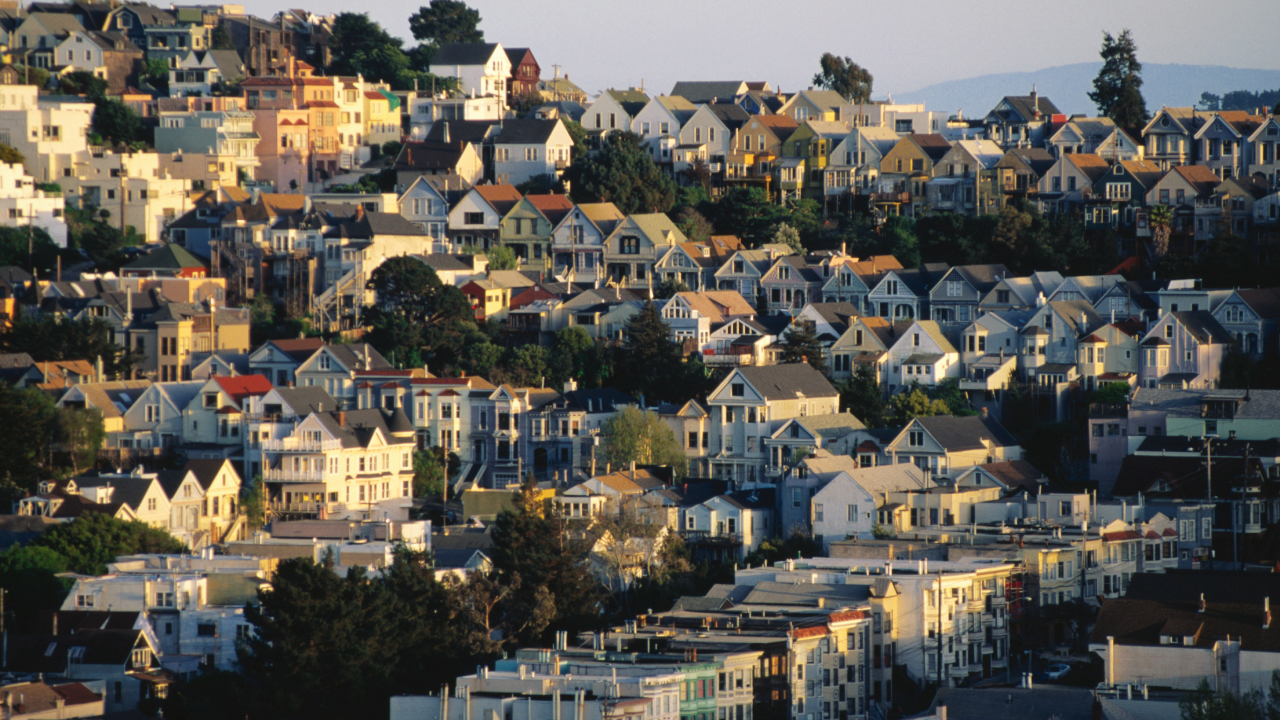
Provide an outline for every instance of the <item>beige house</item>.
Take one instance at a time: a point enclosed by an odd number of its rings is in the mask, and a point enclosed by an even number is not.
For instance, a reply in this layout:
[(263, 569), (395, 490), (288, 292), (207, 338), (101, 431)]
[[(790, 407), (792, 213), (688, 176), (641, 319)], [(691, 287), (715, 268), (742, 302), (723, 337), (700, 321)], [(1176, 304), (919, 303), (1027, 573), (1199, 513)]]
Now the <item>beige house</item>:
[(947, 415), (914, 418), (889, 442), (884, 451), (890, 463), (911, 462), (935, 476), (954, 476), (960, 471), (974, 465), (1022, 459), (1023, 450), (1010, 433), (992, 418), (985, 416), (958, 417)]

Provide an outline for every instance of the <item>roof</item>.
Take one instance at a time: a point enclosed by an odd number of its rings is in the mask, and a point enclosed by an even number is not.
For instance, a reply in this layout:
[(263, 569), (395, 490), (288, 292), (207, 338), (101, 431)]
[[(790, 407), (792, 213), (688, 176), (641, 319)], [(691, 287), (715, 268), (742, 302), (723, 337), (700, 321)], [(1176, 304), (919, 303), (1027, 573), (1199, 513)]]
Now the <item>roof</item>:
[(270, 391), (273, 387), (270, 381), (264, 376), (260, 374), (230, 377), (226, 376), (215, 376), (213, 379), (223, 391), (228, 394), (237, 405), (241, 405), (245, 397), (262, 395)]
[(547, 120), (532, 118), (524, 119), (508, 119), (503, 121), (499, 131), (493, 142), (500, 145), (511, 144), (544, 144), (549, 141), (556, 128), (562, 124), (558, 119)]
[(912, 463), (897, 463), (868, 468), (861, 468), (849, 472), (850, 477), (860, 486), (871, 494), (929, 489), (930, 484), (926, 478), (924, 471)]
[[(194, 475), (199, 482), (207, 491), (222, 469), (229, 461), (225, 459), (207, 459), (196, 458), (188, 460), (183, 470)], [(231, 470), (235, 474), (234, 463)]]
[(122, 266), (121, 271), (179, 270), (191, 268), (207, 268), (206, 263), (193, 255), (183, 247), (175, 244), (165, 243), (158, 248)]
[(405, 142), (395, 161), (395, 167), (402, 170), (413, 169), (418, 170), (451, 169), (455, 168), (465, 151), (465, 144), (460, 142), (448, 143), (432, 141)]
[[(936, 713), (938, 705), (945, 705), (947, 720), (1025, 720), (1029, 718), (1053, 718), (1057, 720), (1092, 720), (1094, 699), (1091, 689), (1050, 685), (1039, 682), (1032, 690), (1007, 686), (976, 688), (942, 688), (937, 692), (931, 711)], [(1173, 703), (1173, 713), (1177, 715), (1178, 707)], [(1165, 703), (1141, 703), (1156, 706)]]
[(720, 100), (731, 101), (748, 90), (746, 82), (741, 81), (680, 81), (675, 84), (669, 95), (682, 97), (695, 104), (711, 103)]
[(1072, 153), (1063, 156), (1063, 160), (1071, 163), (1083, 174), (1089, 178), (1093, 183), (1107, 173), (1111, 166), (1106, 160), (1096, 154), (1080, 153)]
[(697, 311), (714, 323), (720, 322), (734, 316), (754, 316), (757, 310), (736, 291), (724, 291), (682, 292), (676, 293), (689, 307)]
[(559, 224), (574, 208), (574, 204), (566, 195), (550, 194), (531, 194), (524, 197), (528, 202), (536, 208), (546, 217), (553, 227)]
[(317, 413), (313, 416), (339, 441), (344, 448), (366, 448), (376, 432), (381, 432), (388, 444), (413, 444), (413, 439), (392, 436), (394, 432), (402, 432), (406, 425), (412, 432), (412, 425), (401, 408), (390, 410), (377, 408), (372, 409)]
[[(1183, 498), (1204, 498), (1207, 492), (1206, 470), (1210, 469), (1216, 481), (1215, 486), (1225, 488), (1230, 486), (1233, 478), (1239, 478), (1243, 473), (1245, 461), (1239, 457), (1220, 456), (1212, 459), (1212, 468), (1207, 467), (1205, 460), (1199, 454), (1191, 455), (1130, 455), (1123, 458), (1112, 493), (1113, 497), (1135, 497), (1140, 493), (1145, 495), (1158, 494), (1166, 497)], [(1249, 460), (1255, 471), (1260, 469), (1259, 459), (1255, 456)]]
[[(1179, 601), (1161, 598), (1120, 598), (1102, 604), (1090, 638), (1090, 643), (1105, 643), (1111, 638), (1121, 645), (1159, 646), (1165, 636), (1191, 637), (1192, 642), (1181, 647), (1210, 648), (1229, 635), (1254, 652), (1280, 652), (1280, 623), (1274, 622), (1264, 629), (1266, 615), (1263, 602), (1248, 602), (1235, 598), (1223, 598), (1221, 593), (1213, 593), (1214, 586), (1203, 583), (1193, 583), (1204, 590), (1205, 606), (1202, 613), (1198, 601)], [(1254, 578), (1265, 574), (1249, 573), (1246, 577)], [(1267, 582), (1264, 587), (1275, 588), (1275, 582)], [(1221, 573), (1214, 573), (1214, 579), (1221, 578)], [(1134, 580), (1145, 574), (1136, 573)]]
[(1234, 336), (1228, 331), (1213, 317), (1212, 313), (1206, 310), (1199, 311), (1181, 311), (1168, 313), (1182, 326), (1201, 344), (1218, 344), (1229, 345), (1234, 343)]
[(768, 366), (739, 368), (737, 372), (768, 400), (790, 400), (799, 397), (812, 398), (837, 396), (837, 392), (824, 375), (805, 362)]
[[(1062, 114), (1055, 104), (1046, 97), (1034, 94), (1025, 96), (1004, 96), (1003, 101), (1008, 103), (1024, 122), (1032, 120), (1038, 115), (1043, 119), (1047, 119), (1056, 114)], [(1006, 120), (1011, 118), (1005, 117)]]
[(267, 342), (289, 357), (300, 363), (312, 356), (319, 348), (325, 345), (323, 338), (317, 337), (313, 338), (306, 338), (271, 340)]
[(1178, 174), (1197, 191), (1197, 194), (1204, 195), (1212, 194), (1219, 184), (1221, 180), (1210, 167), (1203, 165), (1179, 165), (1171, 168), (1170, 172)]
[(1240, 289), (1235, 292), (1244, 303), (1264, 320), (1280, 318), (1280, 288), (1260, 288), (1258, 289)]
[(913, 422), (919, 423), (942, 447), (949, 451), (984, 448), (984, 440), (997, 447), (1009, 447), (1018, 445), (1017, 440), (997, 421), (992, 417), (974, 416), (959, 417), (948, 415), (918, 417)]
[(932, 133), (913, 133), (908, 136), (933, 162), (939, 161), (951, 148), (951, 143), (945, 137), (940, 134)]
[(457, 65), (466, 66), (485, 65), (493, 55), (498, 47), (498, 43), (449, 43), (440, 46), (432, 57), (430, 65), (435, 66)]
[(624, 90), (618, 90), (610, 89), (605, 92), (618, 103), (629, 116), (633, 117), (642, 110), (649, 101), (649, 97), (642, 91), (634, 89)]
[(479, 185), (473, 188), (473, 191), (486, 201), (499, 215), (504, 216), (519, 202), (522, 197), (521, 193), (512, 185), (499, 184), (501, 185)]

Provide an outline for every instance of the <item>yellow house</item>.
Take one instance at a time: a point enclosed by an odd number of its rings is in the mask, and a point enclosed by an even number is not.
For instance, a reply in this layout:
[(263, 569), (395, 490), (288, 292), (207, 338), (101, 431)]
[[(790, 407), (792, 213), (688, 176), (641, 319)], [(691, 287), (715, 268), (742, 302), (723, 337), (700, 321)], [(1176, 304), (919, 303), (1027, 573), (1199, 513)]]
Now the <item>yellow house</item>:
[(462, 286), (460, 290), (471, 299), (471, 304), (477, 320), (494, 319), (501, 319), (509, 308), (511, 292), (510, 288), (503, 287), (488, 279), (476, 279)]
[(399, 98), (387, 90), (377, 89), (363, 92), (364, 118), (364, 136), (365, 144), (379, 147), (389, 141), (400, 141), (402, 134)]
[(821, 196), (823, 192), (823, 180), (821, 171), (827, 166), (832, 152), (849, 134), (849, 128), (843, 123), (820, 120), (809, 120), (804, 123), (782, 143), (782, 157), (805, 158), (805, 176), (800, 179), (799, 186), (805, 196)]

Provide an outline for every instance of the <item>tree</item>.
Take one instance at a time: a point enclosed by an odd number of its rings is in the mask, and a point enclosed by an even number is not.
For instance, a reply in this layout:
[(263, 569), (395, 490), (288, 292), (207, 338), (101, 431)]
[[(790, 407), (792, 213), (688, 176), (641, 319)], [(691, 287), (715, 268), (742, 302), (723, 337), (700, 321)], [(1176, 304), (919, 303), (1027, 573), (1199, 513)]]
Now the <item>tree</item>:
[(944, 400), (931, 399), (919, 383), (915, 381), (889, 400), (889, 411), (892, 422), (899, 425), (904, 425), (910, 422), (913, 418), (950, 414), (950, 409)]
[(414, 38), (435, 48), (452, 43), (484, 43), (484, 34), (479, 25), (482, 19), (479, 11), (468, 6), (460, 0), (430, 0), (429, 5), (421, 7), (409, 19), (410, 28)]
[(506, 358), (506, 369), (509, 380), (512, 384), (522, 387), (529, 387), (541, 384), (547, 375), (549, 357), (545, 348), (535, 344), (527, 344), (509, 351)]
[(1090, 395), (1089, 402), (1093, 403), (1112, 404), (1122, 404), (1127, 402), (1130, 393), (1132, 389), (1128, 383), (1114, 382), (1102, 384)]
[(83, 95), (90, 98), (104, 97), (108, 88), (108, 82), (88, 71), (76, 71), (59, 77), (59, 93), (69, 95)]
[(231, 37), (225, 26), (220, 23), (213, 30), (210, 36), (210, 48), (218, 50), (235, 50), (234, 45)]
[(414, 452), (413, 461), (414, 476), (413, 483), (413, 496), (417, 498), (441, 498), (444, 484), (450, 468), (450, 459), (457, 461), (457, 455), (450, 453), (446, 454), (446, 450), (442, 447), (434, 446), (427, 449)]
[(45, 271), (42, 276), (47, 277), (50, 270), (54, 269), (61, 251), (43, 228), (30, 226), (14, 227), (0, 227), (0, 266), (16, 266), (26, 268), (34, 268)]
[(668, 299), (681, 292), (688, 292), (689, 288), (684, 282), (674, 275), (668, 277), (661, 282), (654, 291), (654, 299)]
[(655, 465), (670, 466), (678, 477), (682, 477), (687, 469), (687, 460), (681, 444), (669, 426), (654, 412), (641, 410), (633, 406), (627, 406), (607, 420), (603, 429), (605, 458), (615, 467), (623, 467), (632, 462), (643, 465)]
[(777, 228), (771, 240), (771, 243), (785, 245), (790, 248), (794, 254), (801, 255), (805, 255), (805, 249), (801, 243), (799, 232), (793, 227), (786, 223), (781, 223)]
[[(1182, 720), (1266, 720), (1270, 716), (1267, 700), (1258, 689), (1240, 695), (1228, 689), (1216, 693), (1206, 679), (1202, 679), (1196, 689), (1184, 695), (1179, 701), (1180, 716)], [(1276, 692), (1278, 682), (1276, 672), (1272, 673), (1272, 693)]]
[(870, 103), (873, 80), (872, 74), (847, 57), (841, 57), (825, 52), (820, 59), (820, 71), (813, 78), (812, 84), (837, 92), (849, 103)]
[(513, 250), (509, 246), (501, 245), (493, 245), (486, 254), (489, 269), (494, 270), (512, 270), (517, 269), (519, 262)]
[(4, 418), (5, 431), (0, 432), (0, 477), (5, 477), (25, 491), (35, 491), (38, 480), (51, 474), (48, 450), (57, 431), (57, 411), (51, 398), (36, 388), (17, 390), (3, 382), (0, 386), (0, 417)]
[(711, 221), (719, 234), (731, 235), (741, 238), (747, 246), (754, 248), (771, 241), (775, 228), (789, 219), (786, 209), (770, 201), (763, 188), (742, 186), (736, 186), (726, 190), (717, 202), (701, 207), (700, 211)]
[(333, 57), (328, 67), (329, 75), (363, 75), (366, 80), (395, 84), (400, 74), (410, 69), (410, 60), (401, 49), (402, 41), (392, 36), (377, 23), (369, 19), (367, 13), (343, 12), (334, 18), (330, 49)]
[(24, 156), (18, 151), (8, 144), (0, 143), (0, 162), (7, 163), (13, 165), (22, 165), (25, 161)]
[(167, 94), (169, 83), (169, 69), (168, 64), (165, 60), (157, 58), (153, 58), (146, 61), (143, 68), (145, 77), (148, 83), (153, 87), (163, 93)]
[(784, 539), (776, 537), (764, 540), (758, 548), (747, 555), (744, 561), (747, 567), (761, 566), (760, 567), (770, 566), (782, 560), (806, 557), (818, 557), (823, 555), (822, 545), (800, 532), (796, 532)]
[(678, 390), (675, 385), (683, 373), (683, 361), (680, 348), (671, 338), (670, 327), (662, 318), (655, 304), (649, 301), (634, 315), (629, 319), (624, 334), (626, 338), (624, 351), (617, 356), (618, 372), (615, 380), (620, 390), (634, 396), (643, 396), (649, 400), (676, 401)]
[(615, 132), (608, 135), (598, 153), (575, 162), (569, 169), (574, 200), (578, 202), (611, 202), (622, 212), (628, 215), (640, 213), (665, 212), (673, 205), (675, 198), (675, 182), (661, 171), (640, 145), (641, 136), (628, 132)]
[(65, 407), (58, 409), (59, 436), (63, 449), (68, 456), (73, 474), (77, 474), (93, 465), (106, 437), (101, 411), (96, 408), (83, 408)]
[(145, 553), (181, 554), (187, 551), (184, 545), (167, 531), (151, 527), (142, 522), (119, 520), (101, 513), (84, 513), (74, 522), (55, 525), (32, 541), (31, 546), (47, 548), (63, 558), (69, 571), (89, 575), (101, 575), (107, 572), (106, 565), (120, 556)]
[(94, 100), (95, 108), (92, 119), (92, 128), (94, 133), (109, 141), (126, 144), (135, 143), (141, 130), (141, 121), (133, 110), (119, 101), (103, 97)]
[(455, 363), (462, 347), (461, 338), (466, 335), (466, 323), (474, 330), (474, 320), (469, 301), (456, 287), (443, 284), (432, 268), (409, 255), (388, 259), (372, 273), (367, 287), (375, 292), (377, 303), (366, 311), (366, 321), (372, 329), (368, 336), (369, 342), (385, 355), (393, 352), (407, 364), (419, 365), (429, 358), (438, 358), (445, 362)]
[(779, 362), (783, 364), (807, 362), (816, 370), (825, 374), (828, 370), (822, 346), (817, 336), (814, 323), (810, 321), (796, 321), (791, 324), (786, 333), (782, 346), (783, 352)]
[(690, 205), (685, 205), (678, 210), (672, 220), (690, 242), (706, 242), (714, 232), (714, 227), (700, 212)]
[(26, 629), (31, 633), (41, 611), (58, 610), (61, 604), (72, 584), (72, 580), (56, 577), (60, 573), (65, 573), (69, 569), (66, 560), (56, 552), (46, 547), (16, 545), (0, 556), (0, 588), (6, 591), (6, 614), (12, 618), (9, 629)]
[(1128, 29), (1124, 29), (1117, 38), (1104, 31), (1103, 45), (1100, 54), (1103, 60), (1103, 65), (1093, 82), (1094, 90), (1087, 95), (1097, 106), (1100, 115), (1111, 118), (1119, 127), (1128, 128), (1142, 126), (1147, 122), (1148, 116), (1144, 99), (1141, 92), (1143, 81), (1141, 76), (1142, 66), (1136, 57), (1137, 48), (1131, 33)]
[(35, 361), (87, 360), (92, 363), (102, 359), (104, 372), (108, 377), (118, 379), (129, 375), (133, 366), (143, 358), (137, 350), (131, 351), (114, 344), (109, 325), (102, 319), (83, 316), (76, 320), (69, 320), (50, 314), (35, 316), (19, 315), (8, 332), (0, 334), (0, 351), (8, 353), (28, 353)]
[(571, 153), (571, 161), (577, 161), (583, 158), (587, 157), (589, 150), (587, 144), (587, 133), (584, 127), (579, 123), (567, 117), (562, 117), (561, 121), (571, 137), (572, 144)]
[(868, 427), (881, 427), (884, 423), (884, 402), (875, 371), (870, 364), (857, 365), (852, 377), (839, 383), (837, 387), (840, 394), (840, 408), (842, 412), (850, 412)]
[(1150, 207), (1148, 211), (1148, 218), (1152, 234), (1152, 253), (1151, 264), (1155, 265), (1167, 255), (1169, 250), (1169, 242), (1172, 230), (1173, 211), (1169, 205), (1158, 204)]

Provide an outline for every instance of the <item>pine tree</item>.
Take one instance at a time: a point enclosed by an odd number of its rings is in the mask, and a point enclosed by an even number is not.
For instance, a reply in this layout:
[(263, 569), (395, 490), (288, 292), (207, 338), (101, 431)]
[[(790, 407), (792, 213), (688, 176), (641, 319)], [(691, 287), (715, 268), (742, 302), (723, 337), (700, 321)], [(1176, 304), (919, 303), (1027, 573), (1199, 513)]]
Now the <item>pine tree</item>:
[(807, 362), (815, 369), (825, 374), (828, 370), (822, 346), (816, 334), (814, 323), (806, 321), (794, 322), (787, 331), (780, 362), (784, 364), (792, 363)]
[(1103, 60), (1103, 65), (1093, 83), (1094, 91), (1089, 93), (1089, 97), (1097, 106), (1100, 115), (1110, 118), (1120, 127), (1132, 127), (1144, 125), (1148, 119), (1145, 101), (1141, 93), (1142, 80), (1141, 76), (1142, 66), (1136, 57), (1136, 45), (1129, 30), (1125, 28), (1117, 38), (1106, 32), (1100, 54)]

